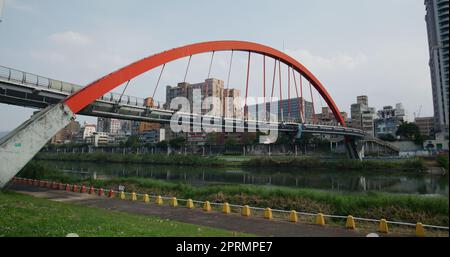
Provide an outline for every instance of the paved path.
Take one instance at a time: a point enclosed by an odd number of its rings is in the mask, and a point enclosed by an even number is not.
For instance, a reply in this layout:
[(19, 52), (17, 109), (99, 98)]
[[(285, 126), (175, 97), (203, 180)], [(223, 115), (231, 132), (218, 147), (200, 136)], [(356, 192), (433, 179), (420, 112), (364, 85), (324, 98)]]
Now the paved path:
[(165, 205), (159, 205), (127, 200), (113, 199), (93, 195), (70, 192), (62, 190), (55, 190), (27, 185), (15, 184), (8, 188), (9, 189), (16, 192), (56, 201), (67, 202), (107, 209), (137, 214), (150, 215), (166, 219), (229, 230), (255, 234), (261, 236), (316, 237), (361, 237), (367, 234), (338, 227), (328, 226), (322, 227), (312, 224), (292, 223), (288, 221), (268, 220), (258, 217), (244, 217), (238, 214), (224, 214), (215, 211), (209, 212), (205, 212), (200, 209), (189, 209), (182, 207), (175, 208)]

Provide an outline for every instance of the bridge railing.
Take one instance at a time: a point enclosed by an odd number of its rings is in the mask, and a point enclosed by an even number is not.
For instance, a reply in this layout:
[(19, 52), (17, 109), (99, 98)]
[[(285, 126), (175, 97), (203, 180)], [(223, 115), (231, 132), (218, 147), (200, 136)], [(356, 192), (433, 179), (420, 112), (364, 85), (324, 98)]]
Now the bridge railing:
[[(68, 94), (71, 94), (83, 88), (82, 86), (66, 82), (45, 77), (4, 66), (0, 66), (0, 78), (4, 80), (13, 82), (33, 87), (45, 88), (46, 89), (53, 90)], [(142, 107), (146, 107), (144, 98), (142, 98), (126, 95), (122, 95), (114, 92), (110, 92), (97, 99), (103, 101), (115, 103), (115, 104), (130, 105)], [(164, 104), (158, 101), (154, 101), (153, 108), (163, 109)]]

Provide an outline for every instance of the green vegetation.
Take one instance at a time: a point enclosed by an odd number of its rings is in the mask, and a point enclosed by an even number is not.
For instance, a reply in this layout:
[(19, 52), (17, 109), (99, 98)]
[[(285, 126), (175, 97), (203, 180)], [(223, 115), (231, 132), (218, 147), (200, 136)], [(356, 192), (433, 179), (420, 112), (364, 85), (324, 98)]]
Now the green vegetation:
[(38, 153), (34, 159), (41, 160), (73, 161), (109, 162), (110, 163), (130, 163), (153, 164), (187, 165), (190, 166), (224, 166), (225, 164), (217, 158), (213, 157), (204, 157), (197, 155), (177, 155), (155, 154), (133, 154), (111, 153), (105, 153), (98, 152), (94, 153), (79, 153), (75, 154), (71, 153)]
[(423, 160), (418, 158), (398, 161), (365, 160), (365, 161), (341, 159), (342, 160), (324, 161), (314, 158), (290, 157), (282, 157), (272, 158), (267, 157), (263, 158), (256, 158), (243, 162), (243, 166), (256, 167), (274, 167), (285, 166), (290, 167), (331, 169), (358, 170), (385, 170), (408, 171), (422, 171), (426, 170)]
[(447, 173), (449, 170), (449, 159), (448, 155), (441, 155), (437, 157), (436, 160), (440, 166), (444, 168), (446, 171)]
[(173, 221), (156, 217), (131, 214), (109, 210), (100, 209), (84, 206), (51, 201), (10, 192), (0, 192), (0, 217), (0, 237), (5, 236), (55, 236), (60, 237), (65, 236), (70, 233), (75, 233), (82, 237), (99, 236), (117, 237), (136, 236), (242, 236), (247, 234), (235, 233), (229, 231)]
[(371, 192), (358, 194), (329, 192), (310, 189), (295, 189), (280, 187), (270, 187), (246, 185), (210, 185), (201, 187), (193, 186), (187, 184), (163, 181), (145, 178), (132, 177), (128, 178), (119, 178), (108, 180), (95, 180), (91, 179), (81, 180), (74, 177), (50, 170), (43, 172), (36, 172), (36, 170), (46, 169), (38, 164), (31, 164), (21, 172), (19, 176), (42, 179), (49, 179), (66, 183), (76, 183), (106, 188), (115, 188), (119, 185), (124, 185), (127, 191), (132, 191), (154, 195), (175, 196), (181, 198), (190, 198), (198, 200), (208, 200), (214, 202), (229, 202), (235, 204), (246, 204), (261, 207), (270, 207), (276, 209), (293, 210), (316, 213), (321, 212), (329, 214), (346, 215), (350, 214), (355, 216), (378, 219), (383, 218), (400, 221), (415, 222), (419, 221), (426, 224), (441, 225), (449, 225), (448, 208), (448, 198), (441, 196), (412, 196)]
[[(266, 157), (246, 157), (240, 158), (237, 155), (233, 162), (223, 157), (205, 157), (198, 155), (177, 155), (155, 154), (133, 154), (111, 153), (97, 153), (40, 153), (36, 155), (35, 160), (73, 161), (103, 162), (114, 163), (129, 163), (150, 164), (173, 165), (200, 166), (218, 167), (231, 166), (260, 167), (296, 167), (318, 169), (331, 169), (362, 170), (366, 171), (373, 170), (419, 171), (423, 171), (426, 169), (423, 160), (418, 158), (398, 161), (391, 161), (373, 160), (363, 161), (343, 159), (321, 161), (319, 158), (309, 157), (282, 156)], [(235, 155), (233, 152), (228, 155)]]
[(415, 123), (411, 123), (406, 121), (401, 124), (400, 124), (397, 130), (396, 135), (401, 137), (401, 138), (413, 141), (414, 143), (418, 145), (422, 145), (426, 137), (421, 134), (419, 128)]

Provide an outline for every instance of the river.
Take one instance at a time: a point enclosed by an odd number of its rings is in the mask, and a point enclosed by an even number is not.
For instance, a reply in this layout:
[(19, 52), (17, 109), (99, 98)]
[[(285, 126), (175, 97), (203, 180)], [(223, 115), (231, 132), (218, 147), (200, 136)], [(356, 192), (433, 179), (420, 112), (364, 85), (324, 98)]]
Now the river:
[(448, 176), (424, 174), (419, 174), (408, 172), (370, 172), (335, 170), (304, 170), (293, 168), (269, 168), (265, 169), (221, 168), (153, 165), (143, 164), (115, 164), (83, 162), (38, 161), (44, 165), (83, 178), (106, 179), (120, 177), (140, 177), (151, 178), (160, 180), (179, 181), (197, 186), (201, 186), (213, 184), (248, 184), (266, 186), (280, 186), (294, 188), (308, 188), (341, 192), (358, 192), (373, 191), (406, 194), (439, 195), (449, 196)]

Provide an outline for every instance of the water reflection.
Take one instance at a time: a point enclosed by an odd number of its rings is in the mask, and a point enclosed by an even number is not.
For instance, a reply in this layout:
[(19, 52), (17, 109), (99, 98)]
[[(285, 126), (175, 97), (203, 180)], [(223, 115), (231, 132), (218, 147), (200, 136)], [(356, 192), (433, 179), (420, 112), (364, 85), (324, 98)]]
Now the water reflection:
[(162, 180), (181, 181), (198, 186), (213, 184), (247, 184), (273, 186), (283, 186), (295, 188), (313, 188), (332, 191), (356, 192), (373, 191), (410, 194), (438, 194), (448, 196), (449, 192), (448, 185), (448, 176), (434, 176), (426, 174), (417, 174), (394, 172), (359, 172), (338, 170), (334, 171), (312, 170), (305, 170), (289, 168), (252, 169), (226, 168), (187, 167), (173, 166), (148, 165), (126, 164), (113, 164), (82, 162), (66, 162), (40, 161), (45, 165), (83, 178), (106, 179), (117, 177), (144, 177)]

